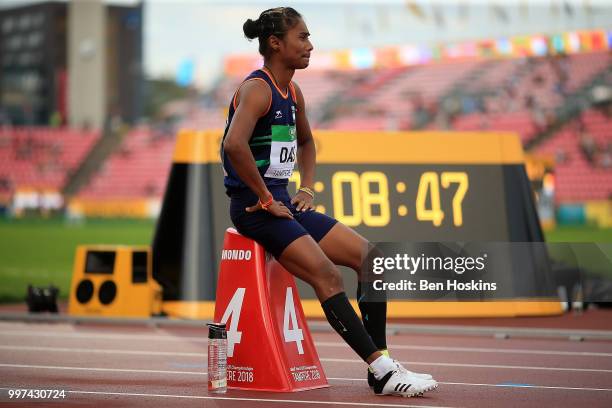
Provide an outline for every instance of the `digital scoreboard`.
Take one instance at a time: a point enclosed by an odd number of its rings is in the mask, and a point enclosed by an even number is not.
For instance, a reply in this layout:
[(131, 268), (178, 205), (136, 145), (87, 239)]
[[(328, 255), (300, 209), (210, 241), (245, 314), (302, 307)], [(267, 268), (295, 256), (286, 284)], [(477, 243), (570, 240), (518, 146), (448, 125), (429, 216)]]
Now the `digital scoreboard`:
[[(500, 241), (522, 242), (543, 241), (543, 236), (535, 208), (534, 199), (525, 170), (523, 153), (519, 137), (512, 133), (484, 132), (360, 132), (314, 131), (317, 161), (314, 186), (316, 211), (328, 214), (354, 229), (372, 242), (401, 242)], [(205, 302), (214, 300), (218, 265), (225, 228), (232, 226), (229, 216), (229, 199), (225, 193), (219, 150), (223, 132), (205, 132), (183, 131), (178, 135), (173, 164), (153, 244), (154, 275), (164, 288), (164, 299), (169, 305), (175, 302)], [(300, 184), (299, 168), (290, 179), (290, 192), (294, 193)], [(303, 298), (312, 296), (304, 286), (298, 284)], [(349, 288), (352, 275), (344, 275)]]

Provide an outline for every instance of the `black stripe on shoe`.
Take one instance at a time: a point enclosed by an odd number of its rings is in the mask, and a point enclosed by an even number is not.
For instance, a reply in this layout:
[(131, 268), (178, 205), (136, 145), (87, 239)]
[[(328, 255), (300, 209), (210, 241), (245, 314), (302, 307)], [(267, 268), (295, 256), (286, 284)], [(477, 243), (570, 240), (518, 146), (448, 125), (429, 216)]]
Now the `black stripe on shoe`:
[(389, 371), (384, 377), (379, 380), (375, 380), (374, 385), (374, 393), (377, 394), (381, 394), (383, 390), (384, 387), (388, 381), (395, 372), (396, 371)]

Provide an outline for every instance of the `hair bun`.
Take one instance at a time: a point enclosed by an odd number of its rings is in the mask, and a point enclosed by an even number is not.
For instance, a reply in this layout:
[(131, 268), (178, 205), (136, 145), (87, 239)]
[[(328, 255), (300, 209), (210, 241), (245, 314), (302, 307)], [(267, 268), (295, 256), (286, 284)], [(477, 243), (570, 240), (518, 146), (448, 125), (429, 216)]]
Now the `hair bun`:
[(245, 36), (249, 39), (253, 39), (259, 37), (261, 33), (261, 28), (262, 26), (259, 20), (255, 21), (251, 19), (247, 19), (247, 20), (243, 25), (243, 31)]

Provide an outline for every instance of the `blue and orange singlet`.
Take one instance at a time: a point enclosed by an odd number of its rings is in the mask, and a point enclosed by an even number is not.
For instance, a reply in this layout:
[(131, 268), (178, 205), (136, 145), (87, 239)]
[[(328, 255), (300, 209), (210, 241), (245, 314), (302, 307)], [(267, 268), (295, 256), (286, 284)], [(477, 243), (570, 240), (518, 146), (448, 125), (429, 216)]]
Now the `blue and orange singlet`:
[[(296, 95), (293, 83), (289, 83), (289, 90), (287, 94), (283, 94), (266, 69), (264, 68), (253, 72), (240, 84), (253, 80), (262, 80), (270, 87), (272, 96), (270, 105), (266, 113), (258, 119), (249, 141), (249, 146), (254, 158), (258, 169), (264, 181), (267, 186), (280, 186), (288, 184), (288, 180), (292, 175), (297, 156), (296, 118)], [(223, 142), (221, 148), (221, 156), (224, 172), (224, 183), (228, 194), (248, 187), (238, 176), (223, 149)], [(236, 98), (241, 87), (235, 92), (230, 105), (223, 140), (225, 139), (236, 109)]]

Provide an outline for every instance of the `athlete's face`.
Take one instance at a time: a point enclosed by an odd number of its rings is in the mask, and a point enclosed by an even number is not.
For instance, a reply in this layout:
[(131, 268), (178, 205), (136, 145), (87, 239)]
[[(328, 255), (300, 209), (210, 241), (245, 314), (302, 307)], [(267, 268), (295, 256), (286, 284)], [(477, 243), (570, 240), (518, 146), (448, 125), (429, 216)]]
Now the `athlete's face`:
[(286, 33), (284, 37), (280, 42), (280, 55), (288, 67), (294, 69), (305, 69), (309, 64), (310, 53), (313, 49), (313, 46), (309, 39), (310, 34), (303, 20), (299, 18), (299, 22)]

